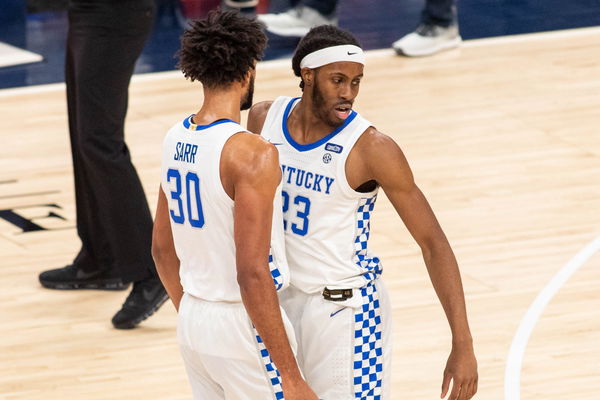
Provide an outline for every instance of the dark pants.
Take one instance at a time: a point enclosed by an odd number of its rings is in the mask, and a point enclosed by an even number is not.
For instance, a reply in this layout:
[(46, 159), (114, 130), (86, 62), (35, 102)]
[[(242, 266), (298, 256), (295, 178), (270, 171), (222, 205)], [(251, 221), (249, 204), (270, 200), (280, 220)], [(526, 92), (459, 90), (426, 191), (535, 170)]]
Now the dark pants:
[(128, 87), (136, 61), (152, 28), (155, 7), (153, 0), (98, 0), (94, 1), (72, 0), (69, 5), (69, 27), (66, 55), (66, 77), (68, 112), (76, 198), (77, 230), (83, 246), (73, 263), (87, 272), (104, 270), (127, 283), (157, 276), (150, 251), (151, 245), (152, 219), (143, 189), (124, 140), (124, 124), (128, 102)]
[[(439, 25), (447, 27), (456, 21), (455, 11), (455, 6), (456, 0), (426, 0), (424, 10), (423, 8), (421, 22), (423, 23)], [(300, 0), (301, 4), (312, 8), (316, 10), (320, 13), (327, 16), (335, 12), (338, 0)]]
[(447, 27), (456, 22), (455, 8), (456, 0), (427, 0), (421, 16), (421, 22), (425, 24), (432, 24)]
[(305, 6), (312, 8), (319, 12), (320, 14), (328, 16), (335, 12), (338, 0), (304, 0), (299, 2)]

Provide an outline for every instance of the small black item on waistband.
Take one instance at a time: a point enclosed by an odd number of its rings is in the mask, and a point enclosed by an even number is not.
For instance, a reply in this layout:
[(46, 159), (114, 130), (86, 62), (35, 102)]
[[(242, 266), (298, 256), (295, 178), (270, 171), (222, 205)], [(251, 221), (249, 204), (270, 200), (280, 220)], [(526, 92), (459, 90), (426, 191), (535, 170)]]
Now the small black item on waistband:
[(326, 300), (335, 301), (344, 301), (352, 297), (353, 297), (353, 289), (330, 289), (326, 287), (323, 291), (322, 295)]

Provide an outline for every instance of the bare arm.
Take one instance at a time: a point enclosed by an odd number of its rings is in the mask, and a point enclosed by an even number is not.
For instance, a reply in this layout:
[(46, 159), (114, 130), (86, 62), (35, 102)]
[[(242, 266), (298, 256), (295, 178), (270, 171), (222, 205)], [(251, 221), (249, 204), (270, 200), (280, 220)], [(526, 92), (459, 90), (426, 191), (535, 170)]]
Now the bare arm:
[(156, 215), (153, 229), (152, 246), (152, 255), (161, 280), (177, 311), (183, 294), (183, 289), (180, 283), (179, 271), (180, 263), (175, 251), (169, 217), (168, 204), (164, 193), (161, 186), (159, 193)]
[(260, 135), (268, 112), (272, 104), (272, 101), (265, 101), (253, 105), (249, 111), (247, 125), (247, 129), (251, 132)]
[(452, 351), (445, 370), (442, 386), (442, 398), (446, 395), (451, 379), (454, 384), (449, 399), (467, 400), (471, 398), (477, 390), (477, 365), (473, 349), (472, 339), (468, 323), (462, 284), (458, 265), (450, 245), (427, 200), (415, 183), (408, 162), (398, 145), (390, 138), (372, 129), (361, 137), (363, 153), (362, 162), (366, 163), (367, 178), (377, 181), (384, 191), (420, 248), (432, 283), (445, 312), (452, 332)]
[(268, 264), (273, 207), (273, 200), (281, 175), (278, 159), (277, 150), (259, 137), (242, 133), (236, 138), (238, 151), (229, 152), (225, 159), (230, 167), (228, 173), (232, 178), (234, 205), (234, 235), (236, 247), (237, 274), (242, 300), (249, 315), (280, 373), (286, 399), (317, 399), (314, 394), (303, 380), (288, 340), (282, 319), (277, 295)]

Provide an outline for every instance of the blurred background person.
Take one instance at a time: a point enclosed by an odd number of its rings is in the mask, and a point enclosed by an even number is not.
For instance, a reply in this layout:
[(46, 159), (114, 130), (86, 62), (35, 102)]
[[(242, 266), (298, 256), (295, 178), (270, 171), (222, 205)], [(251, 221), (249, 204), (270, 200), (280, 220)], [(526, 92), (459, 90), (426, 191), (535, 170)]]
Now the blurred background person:
[[(391, 45), (397, 54), (408, 56), (424, 56), (434, 54), (440, 51), (457, 47), (461, 42), (458, 26), (455, 0), (426, 0), (424, 9), (421, 14), (421, 21), (416, 30), (397, 40)], [(268, 31), (279, 36), (288, 36), (303, 37), (313, 26), (324, 25), (338, 25), (337, 12), (338, 0), (300, 0), (291, 8), (283, 13), (271, 14), (259, 14), (258, 19), (265, 24)]]
[(154, 22), (155, 0), (70, 0), (68, 6), (68, 31), (65, 68), (68, 114), (75, 189), (77, 229), (82, 245), (73, 262), (65, 267), (42, 272), (38, 277), (42, 286), (51, 289), (74, 290), (79, 289), (124, 290), (133, 282), (133, 287), (122, 307), (111, 320), (116, 329), (131, 329), (155, 312), (169, 298), (157, 274), (151, 254), (152, 219), (142, 185), (132, 162), (124, 137), (124, 126), (128, 103), (128, 88), (135, 64), (151, 31)]

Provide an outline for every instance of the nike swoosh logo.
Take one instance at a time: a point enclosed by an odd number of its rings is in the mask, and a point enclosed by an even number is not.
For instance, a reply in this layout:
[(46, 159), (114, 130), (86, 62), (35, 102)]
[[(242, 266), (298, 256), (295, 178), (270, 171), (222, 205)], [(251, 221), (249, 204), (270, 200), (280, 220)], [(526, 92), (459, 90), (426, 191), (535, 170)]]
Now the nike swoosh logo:
[(345, 310), (347, 308), (345, 307), (343, 308), (342, 308), (330, 314), (330, 317), (333, 317), (340, 312)]
[(347, 52), (348, 55), (354, 55), (358, 53), (356, 52), (354, 52), (350, 53), (352, 52)]
[(271, 143), (273, 145), (278, 146), (279, 145), (283, 145), (283, 143), (278, 143), (268, 142)]

